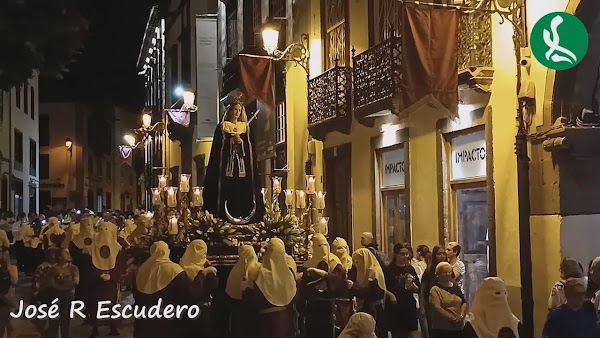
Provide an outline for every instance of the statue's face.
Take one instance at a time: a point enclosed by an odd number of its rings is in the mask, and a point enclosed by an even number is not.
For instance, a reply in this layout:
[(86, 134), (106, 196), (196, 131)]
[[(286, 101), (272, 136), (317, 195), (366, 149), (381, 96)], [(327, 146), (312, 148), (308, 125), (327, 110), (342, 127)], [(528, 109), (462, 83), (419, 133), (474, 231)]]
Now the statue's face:
[(232, 110), (231, 114), (232, 118), (239, 119), (240, 115), (241, 115), (242, 109), (240, 105), (239, 104), (235, 104), (232, 108)]

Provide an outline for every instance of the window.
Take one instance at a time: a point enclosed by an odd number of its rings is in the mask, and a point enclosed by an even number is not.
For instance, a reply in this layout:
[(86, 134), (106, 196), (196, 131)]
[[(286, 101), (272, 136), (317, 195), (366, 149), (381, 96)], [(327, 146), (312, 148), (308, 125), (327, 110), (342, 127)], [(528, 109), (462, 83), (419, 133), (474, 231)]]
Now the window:
[(182, 34), (180, 35), (179, 40), (181, 43), (181, 65), (182, 69), (181, 76), (181, 82), (185, 84), (191, 84), (191, 52), (190, 29), (186, 28)]
[(286, 102), (281, 102), (283, 103), (278, 104), (276, 112), (276, 144), (286, 143)]
[(407, 208), (407, 200), (405, 192), (405, 179), (406, 159), (405, 150), (401, 145), (379, 149), (377, 153), (378, 175), (376, 179), (379, 192), (380, 205), (382, 209), (380, 215), (381, 219), (378, 231), (381, 235), (383, 245), (382, 250), (391, 256), (394, 243), (410, 242), (410, 226), (408, 221)]
[(97, 174), (99, 178), (100, 176), (100, 179), (103, 175), (103, 168), (102, 161), (100, 158), (97, 163)]
[(256, 46), (262, 46), (262, 39), (261, 35), (262, 27), (262, 0), (252, 0), (253, 8), (253, 24), (254, 38), (254, 42)]
[(15, 159), (14, 168), (17, 170), (22, 171), (23, 169), (23, 133), (16, 129), (14, 131), (14, 161)]
[(334, 67), (337, 59), (338, 65), (342, 66), (348, 64), (349, 60), (348, 41), (348, 27), (347, 23), (348, 7), (348, 0), (322, 0), (322, 13), (324, 13), (322, 26), (324, 26), (322, 30), (324, 34), (323, 39), (325, 43), (324, 53), (326, 70)]
[(29, 212), (37, 213), (37, 187), (36, 187), (33, 185), (29, 185)]
[(30, 93), (30, 115), (32, 120), (36, 119), (35, 118), (35, 90), (32, 86)]
[(226, 37), (227, 45), (227, 58), (233, 58), (238, 52), (238, 45), (237, 14), (237, 10), (232, 10), (234, 11), (229, 12), (227, 16), (227, 20), (226, 24), (227, 26), (227, 33)]
[(401, 2), (394, 0), (375, 0), (373, 3), (373, 7), (374, 15), (370, 16), (371, 17), (374, 36), (374, 44), (378, 44), (394, 36), (398, 37), (401, 36), (401, 14), (402, 16)]
[(96, 207), (95, 203), (94, 193), (92, 189), (88, 189), (87, 192), (87, 208), (91, 210), (94, 210)]
[(112, 173), (111, 173), (112, 171), (111, 162), (107, 162), (106, 165), (106, 176), (109, 181), (112, 179)]
[(40, 180), (47, 179), (49, 179), (49, 154), (40, 154), (40, 159), (39, 170)]
[(172, 101), (174, 102), (178, 100), (175, 96), (174, 90), (175, 86), (179, 85), (179, 66), (178, 45), (176, 44), (171, 47), (169, 54), (170, 62), (170, 78), (172, 89)]
[(29, 110), (29, 88), (27, 82), (23, 85), (24, 96), (23, 94), (23, 98), (24, 106), (23, 112), (26, 114), (28, 114)]
[(269, 12), (271, 17), (285, 17), (287, 16), (286, 3), (287, 0), (270, 0), (269, 3)]
[(30, 139), (30, 151), (29, 156), (30, 154), (29, 163), (29, 171), (30, 175), (35, 176), (37, 175), (37, 146), (36, 142), (32, 139)]
[(21, 100), (22, 90), (21, 86), (17, 86), (15, 90), (15, 103), (16, 107), (20, 109), (21, 107)]
[(15, 214), (17, 213), (24, 212), (24, 207), (23, 203), (24, 199), (23, 192), (23, 182), (22, 180), (17, 178), (13, 178), (13, 184), (14, 202), (14, 206)]
[[(93, 159), (94, 158), (90, 157), (88, 159), (88, 175), (90, 180), (92, 179), (93, 175)], [(90, 204), (90, 207), (93, 207), (93, 202), (91, 206)]]
[(39, 136), (40, 146), (49, 146), (49, 121), (49, 115), (40, 115), (39, 118)]
[(112, 196), (111, 192), (107, 192), (106, 195), (106, 201), (105, 206), (107, 210), (113, 209), (112, 208)]

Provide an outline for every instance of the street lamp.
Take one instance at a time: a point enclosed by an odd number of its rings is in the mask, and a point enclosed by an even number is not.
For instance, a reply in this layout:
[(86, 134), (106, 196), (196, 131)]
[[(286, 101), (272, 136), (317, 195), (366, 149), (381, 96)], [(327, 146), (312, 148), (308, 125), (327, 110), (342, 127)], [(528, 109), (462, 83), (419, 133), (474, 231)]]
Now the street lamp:
[(67, 138), (65, 142), (65, 145), (69, 151), (71, 151), (73, 143), (71, 139), (69, 138)]
[(309, 74), (309, 59), (310, 57), (308, 47), (308, 42), (309, 38), (308, 34), (301, 34), (301, 41), (298, 43), (292, 43), (289, 45), (281, 52), (278, 48), (280, 25), (272, 20), (263, 25), (261, 34), (263, 39), (263, 47), (274, 61), (290, 61), (302, 67), (305, 71), (308, 78)]
[(187, 90), (185, 91), (184, 91), (182, 95), (183, 97), (184, 107), (189, 110), (193, 110), (194, 106), (195, 99), (195, 95), (194, 92)]
[(151, 127), (152, 121), (152, 116), (148, 113), (144, 113), (142, 117), (142, 124), (143, 128), (147, 129)]
[(262, 31), (263, 47), (269, 54), (273, 54), (278, 48), (279, 36), (279, 32), (280, 26), (273, 22), (267, 22), (263, 27)]
[(124, 135), (124, 139), (127, 144), (132, 147), (135, 148), (136, 144), (136, 139), (133, 135), (129, 134), (125, 134), (127, 135)]

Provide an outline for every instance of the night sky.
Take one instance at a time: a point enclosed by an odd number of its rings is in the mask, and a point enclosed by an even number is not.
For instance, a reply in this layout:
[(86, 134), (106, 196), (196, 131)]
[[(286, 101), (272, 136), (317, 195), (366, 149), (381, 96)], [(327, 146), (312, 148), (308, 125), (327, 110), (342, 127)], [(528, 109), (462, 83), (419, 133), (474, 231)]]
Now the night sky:
[(81, 13), (89, 22), (89, 35), (82, 54), (78, 56), (77, 61), (66, 67), (71, 71), (65, 74), (63, 80), (42, 79), (40, 85), (40, 100), (48, 102), (71, 101), (106, 101), (131, 109), (141, 108), (144, 102), (143, 77), (137, 74), (136, 63), (141, 44), (146, 23), (151, 7), (157, 0), (106, 0), (102, 1), (88, 0), (81, 0), (79, 4)]

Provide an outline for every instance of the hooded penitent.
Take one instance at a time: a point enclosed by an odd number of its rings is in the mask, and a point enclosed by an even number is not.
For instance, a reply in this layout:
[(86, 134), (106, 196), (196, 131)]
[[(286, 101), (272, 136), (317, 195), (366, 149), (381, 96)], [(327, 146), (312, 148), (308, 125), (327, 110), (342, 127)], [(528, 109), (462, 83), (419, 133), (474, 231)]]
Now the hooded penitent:
[(337, 265), (342, 265), (338, 257), (330, 252), (330, 248), (324, 235), (322, 234), (316, 234), (311, 238), (312, 246), (312, 257), (307, 260), (303, 265), (305, 269), (312, 268), (318, 268), (318, 264), (321, 262), (326, 262), (328, 265), (328, 272), (332, 272)]
[(500, 330), (505, 327), (511, 329), (516, 337), (519, 338), (518, 328), (519, 320), (512, 312), (508, 303), (506, 285), (502, 279), (495, 277), (487, 277), (476, 291), (469, 315), (469, 321), (473, 328), (479, 338), (497, 338)]
[(352, 315), (348, 323), (338, 338), (377, 338), (375, 334), (376, 323), (374, 319), (369, 313), (359, 312)]
[(111, 270), (115, 267), (118, 254), (121, 250), (121, 246), (117, 241), (117, 227), (113, 223), (107, 222), (102, 222), (98, 228), (98, 233), (93, 239), (93, 243), (89, 249), (93, 265), (100, 270)]
[(286, 261), (286, 255), (283, 241), (277, 238), (271, 238), (267, 245), (267, 250), (264, 256), (256, 277), (256, 284), (269, 303), (275, 306), (286, 306), (292, 301), (296, 294), (296, 280)]
[(352, 260), (349, 253), (349, 247), (345, 239), (341, 238), (342, 237), (337, 237), (332, 244), (332, 252), (340, 259), (341, 263), (346, 270), (350, 270), (352, 266)]
[(89, 217), (84, 217), (81, 221), (80, 231), (79, 234), (75, 235), (72, 241), (78, 248), (84, 250), (90, 247), (92, 244), (95, 233), (93, 223), (93, 219)]
[(138, 291), (145, 294), (153, 294), (162, 290), (170, 284), (177, 275), (184, 271), (182, 267), (169, 259), (170, 250), (167, 244), (161, 240), (152, 244), (150, 248), (150, 256), (146, 262), (141, 265), (136, 276), (136, 286)]
[(18, 230), (25, 246), (30, 248), (32, 238), (34, 235), (34, 231), (30, 224), (28, 223), (21, 223)]
[(207, 261), (207, 247), (206, 243), (202, 240), (194, 240), (188, 245), (184, 254), (180, 260), (179, 264), (183, 268), (190, 279), (194, 280), (199, 272), (203, 270)]
[(55, 242), (58, 235), (59, 236), (60, 236), (64, 234), (64, 230), (60, 228), (59, 221), (57, 217), (50, 217), (48, 221), (48, 225), (45, 230), (45, 234), (51, 242)]
[(231, 298), (241, 300), (242, 298), (242, 292), (241, 283), (245, 280), (249, 280), (249, 276), (258, 270), (259, 266), (257, 257), (253, 247), (249, 245), (243, 245), (238, 248), (239, 258), (231, 271), (227, 281), (226, 290), (227, 293)]
[(136, 225), (132, 219), (128, 219), (124, 221), (124, 225), (123, 229), (119, 233), (119, 237), (123, 238), (128, 244), (129, 242), (129, 236), (135, 231), (136, 227)]
[(370, 250), (365, 248), (360, 248), (354, 252), (352, 257), (353, 263), (357, 270), (357, 277), (356, 281), (360, 287), (367, 287), (371, 281), (376, 280), (379, 286), (382, 290), (386, 290), (384, 274), (380, 265), (376, 258)]

